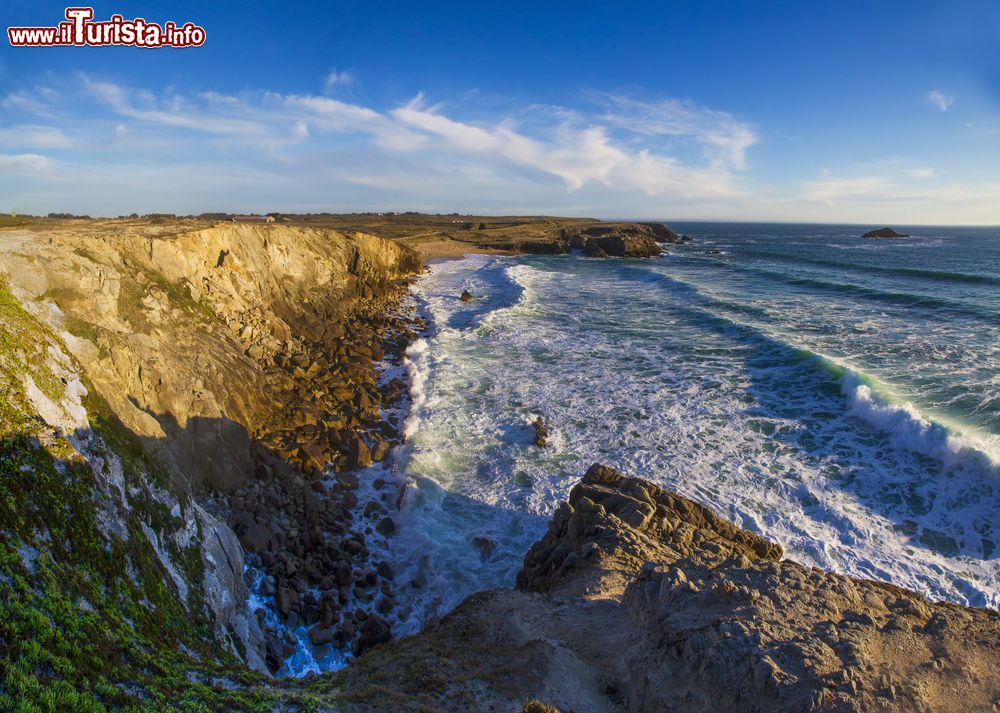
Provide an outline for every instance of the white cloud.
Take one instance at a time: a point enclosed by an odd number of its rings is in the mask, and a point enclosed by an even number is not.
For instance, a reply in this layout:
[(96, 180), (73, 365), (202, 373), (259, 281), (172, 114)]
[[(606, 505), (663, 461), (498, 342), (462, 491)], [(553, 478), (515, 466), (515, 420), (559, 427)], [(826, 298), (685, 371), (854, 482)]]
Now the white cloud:
[(943, 112), (947, 112), (954, 102), (955, 100), (953, 96), (948, 96), (937, 89), (929, 91), (926, 95), (926, 100)]
[(802, 200), (820, 202), (829, 204), (846, 199), (867, 199), (873, 197), (889, 186), (889, 182), (884, 178), (873, 176), (852, 178), (824, 178), (820, 180), (808, 181), (802, 184), (799, 196)]
[[(528, 105), (507, 99), (487, 107), (483, 96), (473, 91), (442, 104), (420, 96), (387, 108), (322, 95), (250, 91), (236, 94), (147, 91), (84, 75), (6, 94), (0, 101), (0, 172), (0, 209), (27, 212), (67, 211), (97, 214), (161, 211), (185, 213), (212, 210), (454, 210), (490, 213), (557, 213), (609, 217), (817, 220), (881, 222), (957, 222), (1000, 223), (1000, 186), (979, 182), (942, 184), (935, 170), (920, 164), (919, 154), (857, 164), (847, 176), (824, 169), (802, 183), (782, 175), (777, 186), (746, 176), (753, 148), (761, 141), (756, 126), (729, 113), (687, 101), (589, 93), (578, 107)], [(47, 153), (57, 149), (58, 165)]]
[(55, 116), (58, 96), (57, 92), (50, 87), (43, 85), (39, 85), (30, 90), (23, 90), (12, 92), (4, 96), (0, 104), (4, 109), (18, 112), (22, 116), (26, 114), (44, 117), (50, 117)]
[[(686, 126), (675, 125), (668, 128), (645, 121), (635, 112), (628, 121), (625, 114), (605, 114), (599, 117), (581, 117), (576, 111), (541, 109), (556, 122), (543, 128), (534, 136), (528, 136), (508, 120), (488, 125), (475, 125), (449, 118), (438, 109), (424, 106), (422, 96), (391, 112), (391, 116), (408, 127), (431, 136), (442, 149), (500, 160), (525, 168), (559, 177), (569, 191), (575, 191), (587, 184), (598, 184), (613, 190), (638, 190), (651, 196), (673, 193), (686, 196), (730, 194), (734, 192), (732, 170), (745, 167), (745, 151), (756, 137), (749, 138), (744, 126), (734, 125), (735, 131), (727, 131), (718, 123), (696, 128), (693, 110), (687, 109)], [(658, 140), (663, 135), (693, 137), (707, 148), (705, 165), (691, 166), (666, 153)], [(645, 144), (616, 139), (611, 129), (618, 127)], [(621, 99), (619, 106), (635, 108), (639, 103)]]
[(17, 125), (6, 128), (0, 128), (0, 145), (11, 147), (20, 146), (44, 149), (60, 149), (69, 148), (74, 145), (74, 141), (59, 128), (50, 126), (38, 125)]
[(656, 102), (641, 101), (630, 98), (601, 93), (592, 93), (594, 97), (607, 107), (601, 119), (610, 125), (620, 127), (641, 135), (653, 137), (677, 137), (691, 140), (699, 145), (714, 165), (742, 170), (746, 167), (746, 154), (749, 148), (760, 141), (755, 129), (751, 124), (739, 120), (729, 113), (703, 107), (692, 102), (669, 99)]
[(224, 135), (244, 135), (259, 136), (265, 133), (260, 123), (233, 115), (232, 110), (242, 108), (241, 103), (224, 101), (229, 99), (214, 94), (202, 95), (209, 105), (223, 99), (223, 112), (214, 112), (203, 107), (199, 107), (180, 97), (175, 96), (159, 101), (145, 91), (132, 92), (121, 86), (109, 82), (95, 81), (84, 75), (80, 75), (84, 89), (89, 95), (103, 103), (120, 115), (147, 123)]
[[(211, 135), (263, 149), (275, 155), (295, 144), (335, 140), (338, 135), (367, 136), (370, 148), (392, 154), (422, 152), (432, 161), (441, 151), (501, 174), (522, 170), (557, 177), (568, 191), (576, 191), (586, 185), (598, 185), (613, 191), (639, 191), (650, 196), (702, 196), (735, 194), (735, 174), (746, 167), (746, 151), (758, 140), (753, 129), (724, 112), (713, 111), (687, 102), (642, 103), (636, 100), (600, 94), (603, 114), (589, 115), (556, 107), (531, 107), (515, 119), (470, 122), (448, 115), (442, 107), (428, 105), (421, 94), (404, 104), (386, 112), (324, 96), (282, 94), (267, 92), (233, 96), (207, 92), (192, 98), (171, 94), (161, 97), (81, 75), (83, 91), (118, 117), (150, 129), (177, 129)], [(696, 155), (683, 157), (672, 152), (679, 138), (698, 147)]]
[(25, 153), (23, 154), (0, 154), (0, 172), (5, 172), (16, 174), (38, 175), (48, 173), (54, 166), (54, 162), (51, 158), (39, 154)]
[(338, 71), (333, 67), (324, 80), (324, 92), (329, 93), (339, 86), (348, 85), (353, 84), (355, 80), (354, 76), (350, 73), (346, 71)]

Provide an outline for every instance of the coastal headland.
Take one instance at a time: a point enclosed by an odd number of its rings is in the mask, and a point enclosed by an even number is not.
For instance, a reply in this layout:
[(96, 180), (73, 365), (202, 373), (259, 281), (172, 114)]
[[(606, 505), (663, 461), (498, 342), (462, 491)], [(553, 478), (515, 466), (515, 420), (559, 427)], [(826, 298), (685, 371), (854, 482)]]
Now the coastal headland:
[[(591, 257), (652, 257), (687, 239), (662, 225), (563, 218), (322, 214), (234, 222), (233, 217), (9, 220), (0, 229), (0, 455), (0, 708), (94, 710), (134, 707), (147, 710), (525, 710), (626, 711), (659, 710), (995, 710), (1000, 682), (1000, 618), (995, 612), (934, 603), (890, 584), (849, 579), (784, 560), (779, 546), (723, 520), (699, 504), (598, 465), (588, 471), (553, 517), (548, 534), (527, 553), (515, 588), (478, 593), (424, 632), (391, 644), (396, 582), (388, 562), (372, 561), (370, 539), (392, 537), (402, 484), (371, 475), (402, 441), (408, 384), (396, 374), (408, 348), (426, 326), (407, 298), (407, 287), (428, 261), (474, 252), (553, 255), (578, 250)], [(342, 671), (301, 680), (272, 678), (300, 643), (289, 632), (306, 629), (310, 645), (343, 652), (354, 661)]]

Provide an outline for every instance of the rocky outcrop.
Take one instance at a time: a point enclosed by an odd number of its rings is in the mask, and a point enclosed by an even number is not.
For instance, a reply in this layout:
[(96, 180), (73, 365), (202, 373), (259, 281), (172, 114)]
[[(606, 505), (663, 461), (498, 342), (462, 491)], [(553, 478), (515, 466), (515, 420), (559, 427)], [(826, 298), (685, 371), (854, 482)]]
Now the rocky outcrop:
[(364, 696), (375, 689), (398, 710), (422, 709), (519, 711), (531, 700), (566, 711), (992, 711), (1000, 688), (1000, 614), (933, 602), (887, 583), (858, 580), (783, 560), (781, 547), (726, 521), (695, 502), (604, 466), (593, 466), (554, 515), (547, 534), (527, 553), (514, 590), (492, 590), (471, 596), (450, 615), (418, 635), (386, 647), (375, 647), (335, 680), (341, 688), (336, 710), (377, 710), (380, 703)]
[(911, 236), (899, 233), (889, 227), (885, 227), (880, 229), (872, 230), (863, 234), (862, 237), (872, 239), (892, 239), (907, 238)]
[(636, 257), (641, 258), (658, 256), (662, 251), (658, 243), (673, 233), (667, 227), (654, 224), (622, 224), (610, 223), (585, 226), (575, 230), (567, 230), (569, 243), (572, 248), (579, 249), (589, 256), (596, 257)]
[[(63, 432), (100, 482), (110, 473), (132, 472), (130, 483), (110, 487), (101, 527), (119, 538), (134, 530), (148, 542), (164, 581), (148, 585), (163, 587), (196, 617), (207, 617), (216, 642), (257, 670), (277, 669), (284, 650), (265, 649), (258, 621), (247, 608), (248, 585), (244, 578), (245, 551), (273, 573), (272, 581), (289, 614), (311, 625), (323, 610), (328, 619), (344, 602), (344, 590), (335, 584), (325, 607), (305, 596), (343, 566), (354, 581), (351, 594), (383, 586), (351, 521), (357, 477), (326, 485), (318, 482), (324, 472), (341, 473), (382, 459), (401, 438), (397, 417), (384, 418), (383, 408), (402, 395), (406, 385), (379, 383), (376, 363), (411, 343), (415, 322), (395, 307), (421, 260), (411, 249), (373, 236), (276, 225), (184, 225), (177, 221), (132, 223), (82, 221), (0, 233), (0, 267), (10, 308), (48, 337), (49, 350), (73, 375), (60, 382), (46, 366), (45, 388), (56, 395), (85, 381), (92, 403), (55, 398), (26, 399), (16, 419), (0, 413), (0, 435), (35, 437), (35, 421)], [(0, 365), (13, 384), (52, 356), (18, 362), (4, 339)], [(110, 467), (106, 463), (135, 462), (138, 456), (150, 464)], [(43, 393), (34, 381), (25, 394)]]
[(479, 244), (479, 248), (506, 249), (519, 253), (546, 255), (566, 254), (573, 250), (579, 250), (589, 257), (619, 257), (642, 258), (655, 257), (662, 253), (661, 245), (691, 242), (691, 237), (677, 234), (668, 227), (659, 223), (624, 223), (594, 222), (562, 227), (549, 232), (542, 237), (498, 239), (492, 242)]

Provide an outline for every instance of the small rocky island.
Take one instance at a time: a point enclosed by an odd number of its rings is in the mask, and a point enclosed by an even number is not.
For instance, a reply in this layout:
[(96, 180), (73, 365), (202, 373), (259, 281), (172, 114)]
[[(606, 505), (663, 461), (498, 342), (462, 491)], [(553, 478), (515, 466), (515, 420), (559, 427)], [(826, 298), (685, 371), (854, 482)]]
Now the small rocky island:
[(869, 231), (862, 235), (863, 238), (874, 239), (898, 239), (911, 237), (907, 234), (898, 233), (889, 226)]

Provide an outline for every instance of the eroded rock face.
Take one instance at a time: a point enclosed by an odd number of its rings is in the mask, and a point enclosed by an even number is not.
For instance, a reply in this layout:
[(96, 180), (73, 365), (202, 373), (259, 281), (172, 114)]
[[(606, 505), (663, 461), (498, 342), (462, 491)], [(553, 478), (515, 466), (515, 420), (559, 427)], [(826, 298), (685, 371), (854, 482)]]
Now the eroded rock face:
[(666, 241), (667, 233), (658, 229), (652, 224), (600, 224), (584, 227), (569, 237), (571, 247), (583, 250), (586, 255), (594, 257), (629, 257), (642, 258), (659, 256), (662, 251), (658, 242)]
[[(345, 234), (307, 228), (224, 224), (196, 229), (176, 223), (91, 221), (53, 225), (44, 231), (9, 231), (0, 236), (0, 273), (20, 303), (64, 341), (73, 358), (114, 415), (164, 469), (172, 502), (164, 505), (182, 525), (184, 547), (200, 549), (205, 581), (192, 583), (185, 570), (169, 561), (164, 535), (146, 521), (142, 527), (182, 601), (196, 588), (214, 619), (217, 640), (239, 642), (239, 653), (254, 669), (265, 670), (265, 654), (259, 622), (247, 612), (243, 570), (245, 549), (275, 573), (272, 579), (284, 611), (309, 624), (318, 620), (320, 607), (302, 597), (305, 588), (317, 586), (341, 563), (369, 575), (365, 587), (376, 586), (375, 570), (365, 567), (364, 541), (349, 536), (350, 513), (358, 499), (348, 487), (329, 494), (317, 479), (330, 466), (339, 471), (368, 465), (401, 439), (398, 424), (385, 421), (379, 408), (403, 393), (400, 383), (383, 395), (377, 382), (376, 362), (410, 344), (412, 321), (393, 312), (409, 276), (420, 269), (420, 258), (406, 246), (361, 233)], [(35, 387), (31, 409), (68, 432), (86, 427), (88, 415), (76, 397), (68, 411)], [(342, 587), (328, 586), (327, 610), (344, 599)], [(106, 523), (111, 530), (126, 531), (118, 513)], [(271, 655), (267, 662), (272, 671), (281, 660)], [(65, 379), (71, 394), (79, 380)]]
[[(1000, 688), (1000, 615), (996, 612), (928, 602), (921, 596), (886, 583), (857, 580), (783, 560), (781, 547), (726, 521), (695, 502), (604, 466), (594, 465), (554, 515), (547, 534), (527, 553), (515, 590), (492, 590), (471, 596), (450, 615), (422, 633), (388, 647), (376, 647), (338, 678), (347, 694), (371, 685), (383, 686), (404, 711), (429, 703), (446, 710), (490, 709), (519, 712), (533, 698), (564, 711), (626, 711), (992, 711)], [(412, 684), (414, 671), (448, 680), (432, 697)], [(363, 702), (341, 710), (376, 710)]]
[(751, 711), (992, 710), (1000, 684), (995, 666), (1000, 658), (1000, 622), (996, 612), (930, 603), (918, 595), (884, 583), (857, 580), (788, 562), (762, 562), (735, 556), (711, 567), (694, 557), (647, 569), (628, 588), (622, 604), (636, 628), (647, 632), (630, 651), (629, 668), (634, 671), (656, 671), (657, 675), (629, 676), (629, 696), (635, 710), (667, 710), (671, 709)]
[(561, 229), (547, 239), (516, 241), (509, 246), (518, 252), (552, 255), (569, 253), (571, 249), (581, 250), (588, 257), (618, 257), (641, 258), (656, 257), (662, 253), (661, 244), (691, 242), (691, 237), (679, 235), (663, 224), (655, 223), (606, 223), (602, 222)]
[[(345, 235), (330, 231), (277, 225), (224, 224), (167, 235), (155, 234), (150, 226), (128, 228), (111, 221), (38, 234), (9, 232), (0, 252), (0, 272), (7, 274), (12, 288), (27, 301), (51, 301), (59, 310), (50, 316), (54, 329), (80, 333), (68, 345), (120, 419), (197, 491), (205, 486), (230, 493), (254, 475), (250, 443), (259, 434), (277, 435), (319, 420), (334, 409), (318, 407), (331, 395), (345, 401), (355, 399), (358, 386), (374, 391), (372, 359), (378, 356), (379, 325), (357, 324), (359, 312), (382, 313), (399, 280), (420, 270), (419, 256), (408, 247), (364, 233)], [(313, 439), (314, 449), (277, 438), (272, 445), (304, 468), (341, 449), (325, 437), (328, 426), (320, 422), (323, 438)], [(366, 393), (366, 407), (375, 408), (376, 394)], [(331, 354), (342, 356), (334, 373)]]

